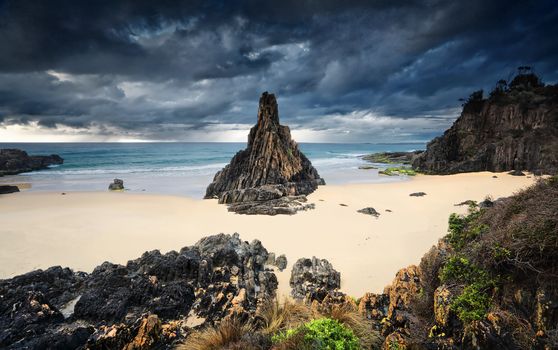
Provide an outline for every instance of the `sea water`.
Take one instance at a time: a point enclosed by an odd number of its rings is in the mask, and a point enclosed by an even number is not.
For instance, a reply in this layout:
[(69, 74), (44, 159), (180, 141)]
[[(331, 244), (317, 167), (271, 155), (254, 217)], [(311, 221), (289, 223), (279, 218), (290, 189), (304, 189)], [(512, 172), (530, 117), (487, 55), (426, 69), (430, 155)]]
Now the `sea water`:
[[(236, 153), (246, 147), (246, 143), (0, 143), (0, 148), (18, 148), (26, 151), (31, 155), (42, 155), (57, 154), (64, 158), (64, 164), (39, 171), (10, 176), (0, 177), (0, 184), (15, 183), (25, 183), (31, 185), (29, 191), (106, 191), (110, 182), (115, 178), (123, 179), (127, 191), (162, 194), (181, 195), (197, 198), (202, 198), (208, 185), (217, 171), (224, 167)], [(339, 184), (396, 181), (403, 181), (406, 177), (391, 177), (379, 176), (377, 170), (363, 170), (358, 167), (369, 164), (360, 158), (364, 154), (387, 151), (409, 151), (426, 148), (424, 143), (375, 144), (300, 143), (299, 146), (328, 184)]]

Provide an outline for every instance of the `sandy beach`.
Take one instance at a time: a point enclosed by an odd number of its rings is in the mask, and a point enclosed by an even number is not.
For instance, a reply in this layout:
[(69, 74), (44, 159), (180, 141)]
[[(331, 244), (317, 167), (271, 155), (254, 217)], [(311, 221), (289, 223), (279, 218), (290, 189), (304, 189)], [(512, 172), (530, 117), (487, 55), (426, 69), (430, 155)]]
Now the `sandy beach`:
[[(259, 239), (268, 250), (280, 254), (286, 254), (290, 264), (284, 272), (279, 274), (281, 295), (289, 292), (288, 280), (291, 266), (298, 258), (315, 256), (328, 259), (342, 275), (342, 291), (359, 298), (366, 291), (379, 292), (390, 282), (398, 269), (419, 262), (422, 255), (446, 233), (448, 215), (453, 212), (464, 213), (467, 207), (454, 205), (467, 200), (483, 200), (486, 195), (496, 198), (509, 195), (537, 181), (532, 177), (483, 172), (444, 176), (416, 176), (408, 181), (376, 184), (358, 184), (339, 186), (324, 185), (308, 197), (316, 205), (316, 209), (291, 216), (250, 216), (228, 213), (226, 206), (217, 204), (217, 200), (197, 200), (184, 197), (121, 193), (95, 192), (69, 192), (64, 195), (58, 193), (25, 192), (0, 196), (0, 278), (7, 278), (35, 269), (58, 265), (88, 272), (104, 261), (124, 264), (127, 260), (139, 257), (144, 251), (158, 249), (165, 252), (193, 244), (205, 235), (238, 232), (243, 240)], [(382, 214), (376, 218), (356, 212), (369, 205)], [(426, 192), (424, 197), (410, 197), (410, 192)]]

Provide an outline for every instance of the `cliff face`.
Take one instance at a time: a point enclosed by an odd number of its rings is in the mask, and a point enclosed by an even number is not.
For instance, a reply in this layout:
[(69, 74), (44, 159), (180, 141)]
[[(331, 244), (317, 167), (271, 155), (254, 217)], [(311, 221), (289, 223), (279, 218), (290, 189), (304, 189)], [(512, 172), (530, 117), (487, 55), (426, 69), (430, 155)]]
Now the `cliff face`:
[(213, 181), (207, 188), (205, 198), (219, 198), (220, 203), (234, 203), (261, 202), (279, 199), (283, 197), (305, 195), (314, 191), (318, 186), (325, 183), (311, 163), (299, 149), (295, 141), (291, 139), (290, 131), (288, 127), (279, 124), (278, 108), (275, 96), (264, 91), (260, 99), (257, 124), (250, 130), (247, 148), (237, 153), (232, 159), (230, 164), (216, 174)]
[(558, 169), (558, 86), (543, 86), (535, 75), (530, 74), (517, 76), (507, 88), (494, 90), (486, 100), (474, 93), (464, 107), (461, 115), (456, 121), (442, 136), (436, 138), (429, 143), (426, 151), (414, 160), (413, 167), (421, 172), (437, 174), (446, 174), (477, 171), (497, 171), (520, 170), (539, 171), (545, 173), (556, 173)]
[(16, 149), (0, 149), (0, 176), (7, 175), (13, 175), (26, 172), (44, 169), (51, 165), (62, 164), (63, 160), (59, 155), (42, 156), (30, 156), (24, 151)]

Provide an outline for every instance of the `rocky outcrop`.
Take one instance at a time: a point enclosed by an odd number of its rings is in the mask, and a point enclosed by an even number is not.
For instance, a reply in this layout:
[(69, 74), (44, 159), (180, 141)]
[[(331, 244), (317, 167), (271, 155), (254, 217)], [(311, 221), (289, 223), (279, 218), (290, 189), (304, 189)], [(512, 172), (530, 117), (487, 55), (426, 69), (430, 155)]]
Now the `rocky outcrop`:
[(331, 263), (324, 259), (319, 259), (313, 256), (312, 259), (304, 258), (298, 259), (294, 265), (291, 272), (290, 283), (292, 290), (291, 295), (296, 299), (311, 301), (312, 300), (323, 300), (329, 292), (340, 288), (340, 273), (334, 269)]
[(6, 194), (18, 192), (20, 191), (18, 186), (10, 185), (0, 185), (0, 194)]
[(16, 174), (44, 169), (52, 165), (56, 165), (63, 164), (63, 160), (59, 155), (41, 156), (30, 156), (24, 151), (17, 149), (0, 149), (0, 176), (7, 175), (14, 175)]
[(558, 85), (543, 85), (535, 74), (520, 74), (508, 85), (502, 80), (488, 98), (483, 98), (482, 90), (472, 94), (468, 101), (464, 104), (462, 114), (442, 136), (436, 138), (429, 143), (426, 151), (418, 156), (413, 162), (413, 167), (418, 171), (431, 174), (449, 174), (462, 172), (524, 170), (553, 174), (558, 171)]
[(216, 174), (213, 181), (207, 188), (205, 198), (218, 198), (220, 203), (229, 204), (229, 210), (245, 214), (264, 214), (268, 215), (285, 214), (293, 214), (297, 211), (311, 208), (301, 196), (311, 193), (320, 185), (325, 184), (309, 161), (299, 149), (295, 141), (291, 139), (290, 131), (288, 127), (279, 124), (278, 106), (274, 95), (264, 92), (260, 98), (257, 124), (250, 130), (247, 148), (237, 153), (228, 165)]
[(415, 151), (407, 152), (382, 152), (365, 155), (361, 157), (363, 160), (374, 163), (387, 164), (411, 164), (418, 156), (425, 151), (420, 150)]
[(144, 253), (141, 257), (122, 265), (106, 262), (95, 268), (91, 274), (73, 271), (67, 268), (53, 267), (46, 270), (38, 270), (0, 282), (0, 347), (9, 349), (22, 348), (47, 348), (130, 349), (169, 348), (183, 339), (189, 328), (213, 323), (231, 315), (246, 317), (253, 315), (261, 301), (274, 297), (277, 286), (275, 274), (264, 266), (268, 258), (267, 251), (257, 239), (250, 243), (241, 241), (238, 234), (230, 235), (220, 234), (202, 239), (193, 246), (163, 254), (156, 250)]

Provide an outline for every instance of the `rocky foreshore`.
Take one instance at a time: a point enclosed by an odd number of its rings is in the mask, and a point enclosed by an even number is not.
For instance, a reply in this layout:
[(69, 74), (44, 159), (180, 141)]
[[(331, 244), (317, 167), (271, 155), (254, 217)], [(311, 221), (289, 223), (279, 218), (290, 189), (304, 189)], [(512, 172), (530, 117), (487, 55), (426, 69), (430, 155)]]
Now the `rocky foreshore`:
[(57, 267), (35, 271), (6, 280), (0, 281), (0, 348), (13, 349), (27, 348), (32, 349), (127, 349), (170, 348), (184, 339), (192, 327), (213, 324), (228, 315), (247, 316), (254, 313), (259, 303), (275, 296), (277, 285), (276, 275), (265, 265), (269, 254), (259, 241), (247, 242), (241, 241), (238, 234), (230, 235), (220, 234), (203, 238), (193, 246), (163, 254), (158, 251), (147, 252), (137, 259), (122, 265), (106, 262), (96, 267), (92, 273), (75, 272), (67, 268)]
[(365, 155), (361, 157), (364, 160), (372, 163), (389, 164), (397, 164), (408, 165), (412, 164), (417, 157), (425, 151), (419, 150), (418, 151), (402, 152), (382, 152)]
[(293, 214), (300, 210), (312, 209), (314, 205), (306, 204), (306, 195), (312, 192), (325, 183), (311, 163), (299, 149), (297, 143), (291, 138), (289, 126), (279, 125), (278, 105), (274, 95), (265, 92), (260, 96), (257, 124), (250, 130), (247, 148), (237, 153), (228, 165), (216, 174), (213, 181), (207, 188), (205, 198), (218, 198), (219, 203), (229, 204), (229, 210), (242, 214), (263, 214), (267, 215), (286, 214)]
[(63, 164), (63, 160), (59, 155), (39, 156), (29, 156), (25, 151), (17, 149), (0, 149), (0, 176), (9, 175), (16, 175), (16, 174), (44, 169), (52, 165), (58, 165)]
[(250, 243), (241, 240), (238, 234), (208, 236), (192, 246), (162, 254), (158, 251), (148, 252), (124, 265), (105, 262), (88, 274), (58, 267), (35, 271), (0, 282), (0, 347), (10, 349), (145, 349), (158, 348), (201, 349), (200, 344), (226, 349), (298, 349), (296, 343), (276, 343), (282, 334), (313, 320), (333, 319), (347, 327), (359, 338), (362, 349), (554, 349), (558, 344), (556, 321), (558, 317), (556, 275), (558, 258), (555, 248), (558, 238), (558, 179), (540, 179), (536, 185), (511, 197), (477, 202), (471, 200), (458, 204), (469, 205), (468, 215), (450, 215), (448, 234), (426, 253), (418, 265), (412, 265), (397, 272), (393, 282), (380, 293), (366, 293), (358, 299), (342, 293), (341, 275), (329, 261), (315, 257), (298, 259), (292, 266), (290, 280), (291, 294), (296, 301), (275, 302), (278, 283), (275, 268), (283, 269), (287, 266), (286, 257), (269, 253), (258, 239)]

